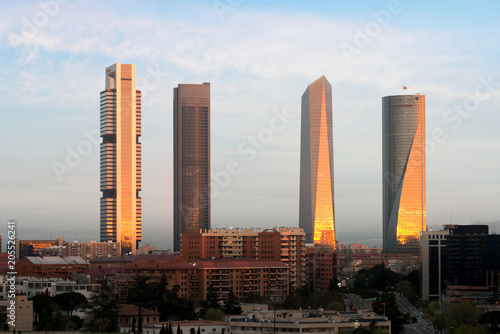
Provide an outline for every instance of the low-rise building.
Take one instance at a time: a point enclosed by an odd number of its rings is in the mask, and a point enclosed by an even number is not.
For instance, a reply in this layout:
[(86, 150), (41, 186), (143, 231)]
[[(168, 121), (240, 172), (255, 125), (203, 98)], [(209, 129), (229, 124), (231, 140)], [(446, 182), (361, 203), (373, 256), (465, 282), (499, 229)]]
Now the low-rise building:
[(386, 316), (378, 315), (374, 312), (365, 310), (360, 310), (356, 312), (346, 312), (326, 311), (321, 309), (315, 310), (307, 309), (309, 310), (286, 310), (256, 311), (248, 313), (246, 317), (236, 316), (231, 317), (229, 322), (231, 334), (251, 334), (257, 332), (263, 333), (278, 332), (290, 332), (303, 333), (307, 332), (330, 333), (336, 333), (341, 330), (347, 332), (352, 332), (360, 327), (368, 329), (373, 322), (375, 326), (390, 333), (391, 329), (391, 323)]
[(83, 275), (90, 279), (89, 263), (80, 257), (67, 256), (65, 257), (36, 257), (28, 256), (19, 261), (16, 265), (17, 276), (49, 277), (58, 277), (67, 280), (73, 280), (78, 276)]

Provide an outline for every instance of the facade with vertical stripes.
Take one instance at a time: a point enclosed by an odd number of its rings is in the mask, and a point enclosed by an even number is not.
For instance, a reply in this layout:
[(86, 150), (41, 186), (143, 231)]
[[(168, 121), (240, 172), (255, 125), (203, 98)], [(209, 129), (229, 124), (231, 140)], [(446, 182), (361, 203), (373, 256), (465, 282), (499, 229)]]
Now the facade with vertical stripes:
[(136, 89), (136, 69), (135, 64), (123, 64), (117, 63), (106, 68), (105, 79), (105, 90), (100, 93), (100, 134), (101, 138), (100, 151), (100, 189), (101, 193), (100, 206), (100, 241), (121, 242), (122, 255), (130, 252), (134, 254), (141, 239), (141, 144), (140, 140), (141, 132), (141, 92)]

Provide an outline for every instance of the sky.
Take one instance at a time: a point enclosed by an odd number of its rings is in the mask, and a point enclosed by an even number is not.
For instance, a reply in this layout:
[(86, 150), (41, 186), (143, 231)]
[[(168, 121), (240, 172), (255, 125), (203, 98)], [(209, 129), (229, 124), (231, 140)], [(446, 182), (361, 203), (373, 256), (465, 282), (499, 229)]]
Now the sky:
[[(490, 232), (500, 231), (500, 46), (499, 1), (488, 1), (330, 1), (220, 0), (210, 1), (98, 1), (44, 0), (36, 1), (2, 1), (0, 13), (0, 149), (2, 165), (0, 172), (0, 221), (17, 220), (17, 235), (22, 239), (52, 239), (60, 236), (69, 241), (99, 240), (99, 94), (104, 88), (104, 68), (115, 63), (136, 63), (138, 89), (142, 90), (142, 217), (143, 243), (165, 249), (173, 246), (173, 88), (182, 83), (211, 83), (212, 227), (269, 228), (280, 226), (298, 227), (300, 127), (300, 98), (309, 84), (324, 74), (332, 85), (333, 101), (336, 233), (338, 242), (382, 246), (382, 96), (404, 94), (426, 94), (427, 182), (427, 226), (438, 230), (442, 224), (490, 224)], [(236, 161), (240, 167), (236, 173), (228, 174), (228, 165)], [(270, 126), (277, 118), (282, 123), (278, 128)], [(7, 238), (7, 223), (0, 231)], [(252, 140), (258, 139), (258, 147), (252, 147)]]

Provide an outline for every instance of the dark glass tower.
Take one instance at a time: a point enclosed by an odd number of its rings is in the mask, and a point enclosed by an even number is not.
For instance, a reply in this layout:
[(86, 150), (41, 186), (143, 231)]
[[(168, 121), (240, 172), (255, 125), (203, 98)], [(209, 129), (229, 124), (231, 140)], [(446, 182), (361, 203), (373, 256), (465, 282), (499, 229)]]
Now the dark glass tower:
[(333, 137), (332, 122), (332, 87), (326, 78), (323, 76), (310, 84), (302, 96), (301, 129), (300, 186), (299, 227), (304, 229), (307, 242), (335, 248), (334, 189)]
[(210, 82), (201, 84), (180, 84), (174, 90), (174, 251), (181, 251), (181, 234), (187, 231), (197, 231), (210, 228)]
[(426, 193), (425, 144), (425, 95), (400, 95), (398, 96), (387, 96), (382, 99), (383, 122), (382, 126), (383, 144), (383, 246), (384, 252), (395, 253), (411, 253), (418, 254), (420, 250), (420, 232), (426, 230)]

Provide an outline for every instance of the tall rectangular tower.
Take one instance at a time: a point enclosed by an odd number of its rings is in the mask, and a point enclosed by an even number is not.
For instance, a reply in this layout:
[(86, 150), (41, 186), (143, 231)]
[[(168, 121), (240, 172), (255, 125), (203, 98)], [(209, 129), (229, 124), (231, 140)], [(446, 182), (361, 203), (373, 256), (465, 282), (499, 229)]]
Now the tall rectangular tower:
[(201, 84), (180, 84), (174, 90), (174, 251), (181, 251), (181, 234), (188, 231), (197, 231), (210, 228), (210, 82)]
[(382, 97), (383, 121), (382, 127), (383, 143), (383, 251), (391, 253), (411, 253), (418, 254), (420, 250), (420, 232), (426, 230), (426, 183), (425, 154), (425, 95), (400, 95)]
[(300, 178), (299, 227), (304, 229), (307, 242), (331, 247), (335, 250), (334, 188), (333, 136), (332, 121), (332, 87), (326, 78), (323, 76), (310, 84), (302, 96)]
[(140, 141), (141, 131), (141, 92), (136, 89), (136, 69), (135, 64), (123, 64), (117, 63), (106, 68), (105, 78), (106, 82), (105, 90), (100, 93), (100, 135), (102, 139), (100, 146), (100, 190), (102, 194), (100, 201), (100, 241), (112, 241), (121, 243), (122, 254), (130, 253), (134, 254), (141, 239), (141, 145)]

